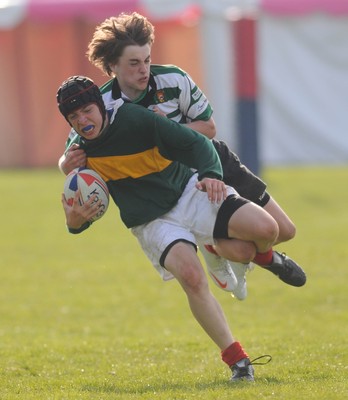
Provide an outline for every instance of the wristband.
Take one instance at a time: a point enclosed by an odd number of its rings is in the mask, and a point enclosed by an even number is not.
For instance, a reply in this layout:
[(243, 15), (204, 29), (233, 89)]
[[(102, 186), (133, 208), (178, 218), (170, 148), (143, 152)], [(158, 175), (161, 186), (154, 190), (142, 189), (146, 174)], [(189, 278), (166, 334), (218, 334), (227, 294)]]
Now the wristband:
[(67, 226), (69, 233), (76, 234), (78, 234), (82, 232), (88, 228), (89, 228), (92, 223), (93, 222), (88, 221), (82, 225), (81, 226), (80, 228), (71, 228)]

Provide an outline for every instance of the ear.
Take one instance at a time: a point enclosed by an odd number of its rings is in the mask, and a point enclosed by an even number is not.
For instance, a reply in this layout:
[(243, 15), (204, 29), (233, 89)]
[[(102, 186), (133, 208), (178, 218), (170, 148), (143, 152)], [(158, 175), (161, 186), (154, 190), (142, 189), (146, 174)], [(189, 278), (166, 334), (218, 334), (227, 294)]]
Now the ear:
[(110, 70), (109, 76), (111, 76), (115, 77), (117, 74), (117, 64), (109, 64), (108, 66), (109, 68), (109, 72)]

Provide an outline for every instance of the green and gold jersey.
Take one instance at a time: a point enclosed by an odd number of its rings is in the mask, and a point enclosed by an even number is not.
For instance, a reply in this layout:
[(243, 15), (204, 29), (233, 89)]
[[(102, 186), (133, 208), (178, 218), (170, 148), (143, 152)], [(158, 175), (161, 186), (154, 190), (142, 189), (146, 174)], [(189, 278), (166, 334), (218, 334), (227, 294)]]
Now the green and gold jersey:
[(213, 146), (207, 138), (188, 128), (132, 103), (125, 103), (119, 107), (115, 107), (111, 125), (106, 128), (98, 138), (90, 141), (84, 139), (77, 135), (71, 144), (77, 142), (87, 153), (87, 166), (100, 174), (107, 184), (112, 198), (120, 210), (121, 217), (126, 226), (130, 228), (153, 220), (171, 210), (176, 204), (182, 194), (187, 183), (193, 173), (191, 168), (196, 169), (201, 180), (203, 177), (222, 178), (221, 164)]

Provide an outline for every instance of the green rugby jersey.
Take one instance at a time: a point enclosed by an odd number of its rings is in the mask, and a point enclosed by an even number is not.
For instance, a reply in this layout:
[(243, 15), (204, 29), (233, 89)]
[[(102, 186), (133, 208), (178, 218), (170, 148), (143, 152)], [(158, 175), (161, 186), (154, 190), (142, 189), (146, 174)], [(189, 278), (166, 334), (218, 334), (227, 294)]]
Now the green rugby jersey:
[(213, 146), (207, 138), (188, 128), (132, 103), (124, 103), (118, 109), (116, 105), (111, 125), (105, 129), (99, 137), (91, 141), (85, 140), (78, 135), (73, 142), (78, 142), (87, 153), (87, 167), (97, 171), (107, 183), (111, 196), (118, 207), (124, 224), (129, 228), (149, 222), (171, 210), (176, 204), (183, 192), (188, 181), (193, 174), (191, 168), (197, 169), (200, 180), (204, 177), (222, 178), (221, 163)]

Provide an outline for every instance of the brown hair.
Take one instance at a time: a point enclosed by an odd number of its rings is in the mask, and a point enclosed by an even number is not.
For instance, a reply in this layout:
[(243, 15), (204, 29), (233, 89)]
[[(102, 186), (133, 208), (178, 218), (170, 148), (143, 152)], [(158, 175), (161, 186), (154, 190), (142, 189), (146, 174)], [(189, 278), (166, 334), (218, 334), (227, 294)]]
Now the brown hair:
[(147, 44), (153, 45), (154, 39), (154, 26), (143, 16), (135, 12), (131, 14), (122, 13), (118, 16), (109, 18), (97, 26), (92, 39), (88, 46), (86, 55), (91, 63), (102, 70), (106, 75), (111, 76), (112, 72), (110, 66), (116, 64), (118, 60), (122, 55), (124, 48), (130, 45), (136, 45), (143, 46)]

